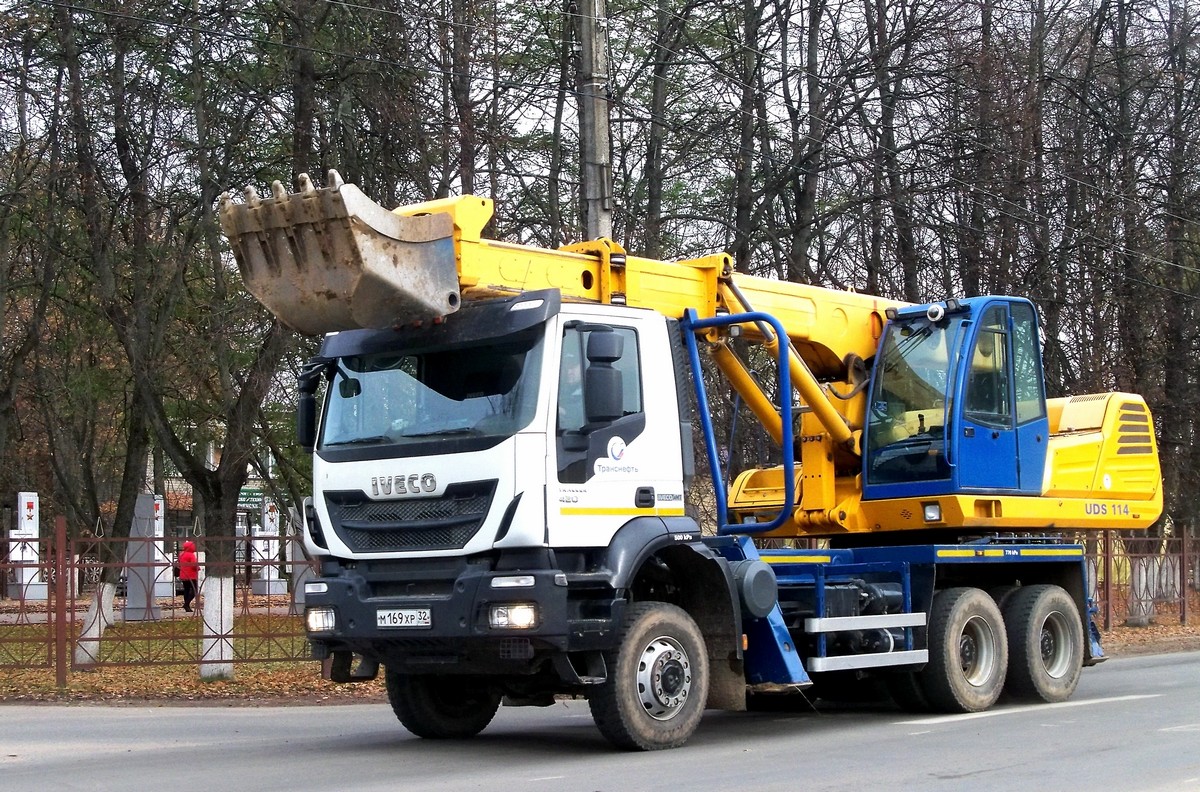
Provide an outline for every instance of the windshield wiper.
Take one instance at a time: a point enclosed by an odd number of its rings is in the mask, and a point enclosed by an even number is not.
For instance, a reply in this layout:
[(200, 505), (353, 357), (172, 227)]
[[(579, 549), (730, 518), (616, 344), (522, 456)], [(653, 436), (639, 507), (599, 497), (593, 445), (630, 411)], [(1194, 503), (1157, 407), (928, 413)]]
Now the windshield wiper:
[(452, 428), (436, 430), (426, 432), (410, 433), (403, 433), (401, 436), (405, 438), (418, 438), (440, 436), (467, 435), (478, 435), (484, 433), (472, 427), (460, 427), (458, 428)]
[(324, 443), (323, 447), (354, 445), (376, 444), (395, 441), (393, 437), (386, 435), (375, 435), (377, 436), (358, 437), (345, 440)]

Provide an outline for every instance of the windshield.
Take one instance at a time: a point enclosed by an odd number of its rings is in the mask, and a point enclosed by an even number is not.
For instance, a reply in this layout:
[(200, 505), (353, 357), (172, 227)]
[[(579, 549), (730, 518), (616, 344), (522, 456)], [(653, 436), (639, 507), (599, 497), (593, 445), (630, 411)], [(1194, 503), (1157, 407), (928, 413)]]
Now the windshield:
[(493, 443), (515, 434), (532, 420), (536, 407), (540, 365), (541, 333), (533, 330), (490, 343), (403, 353), (387, 352), (341, 357), (334, 362), (319, 447), (323, 450), (337, 450), (355, 447), (389, 447), (389, 453), (425, 453), (415, 446), (457, 438), (490, 438)]
[(950, 360), (961, 325), (960, 321), (934, 323), (922, 317), (906, 322), (894, 322), (889, 326), (883, 344), (868, 412), (868, 481), (872, 483), (906, 482), (948, 478), (950, 471), (945, 457), (944, 436), (948, 402)]

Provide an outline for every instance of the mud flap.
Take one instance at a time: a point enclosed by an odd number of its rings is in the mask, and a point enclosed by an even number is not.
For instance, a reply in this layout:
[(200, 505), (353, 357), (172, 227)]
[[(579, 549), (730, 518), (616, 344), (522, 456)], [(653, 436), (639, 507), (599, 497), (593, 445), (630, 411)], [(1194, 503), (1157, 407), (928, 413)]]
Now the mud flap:
[(353, 663), (355, 656), (352, 652), (344, 651), (337, 651), (332, 653), (331, 657), (322, 662), (322, 677), (336, 683), (350, 683), (370, 681), (377, 677), (380, 663), (376, 660), (360, 657), (356, 667)]

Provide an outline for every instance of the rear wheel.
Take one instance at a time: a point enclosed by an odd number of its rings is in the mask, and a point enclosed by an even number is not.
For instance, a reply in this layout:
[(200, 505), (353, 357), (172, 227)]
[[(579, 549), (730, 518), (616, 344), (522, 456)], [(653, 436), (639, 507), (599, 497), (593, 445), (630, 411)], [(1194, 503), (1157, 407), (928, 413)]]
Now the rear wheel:
[(484, 681), (468, 677), (401, 674), (388, 670), (386, 674), (386, 685), (389, 701), (396, 716), (409, 731), (420, 737), (434, 739), (448, 739), (472, 737), (482, 731), (494, 718), (500, 703), (500, 695), (489, 688)]
[(1010, 655), (1007, 688), (1014, 696), (1051, 702), (1064, 701), (1072, 695), (1077, 686), (1082, 668), (1084, 650), (1082, 621), (1075, 603), (1063, 588), (1052, 585), (1033, 585), (1019, 589), (1006, 604), (1004, 618), (1007, 626)]
[(626, 612), (621, 641), (617, 649), (606, 654), (607, 680), (589, 693), (589, 704), (594, 721), (603, 735), (618, 747), (635, 750), (652, 750), (676, 747), (686, 742), (699, 724), (706, 702), (708, 686), (708, 661), (703, 637), (692, 618), (682, 609), (666, 603), (645, 602), (632, 604)]
[(929, 618), (929, 662), (920, 675), (922, 689), (931, 707), (948, 712), (973, 712), (985, 710), (994, 704), (1003, 690), (1008, 662), (1007, 638), (1000, 611), (991, 596), (977, 588), (953, 588), (938, 592), (935, 596)]

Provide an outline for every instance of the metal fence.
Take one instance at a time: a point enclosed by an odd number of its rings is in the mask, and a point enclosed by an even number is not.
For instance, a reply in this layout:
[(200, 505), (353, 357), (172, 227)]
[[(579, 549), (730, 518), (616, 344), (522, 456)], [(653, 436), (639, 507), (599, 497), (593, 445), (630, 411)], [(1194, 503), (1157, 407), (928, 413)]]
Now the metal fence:
[(1108, 630), (1120, 623), (1140, 626), (1155, 622), (1177, 622), (1185, 625), (1200, 606), (1200, 562), (1197, 558), (1200, 540), (1185, 537), (1147, 538), (1107, 530), (1100, 535), (1085, 539), (1089, 561), (1092, 596), (1098, 608), (1099, 621), (1103, 629)]
[[(61, 686), (72, 668), (229, 662), (204, 656), (204, 646), (218, 639), (233, 648), (233, 663), (307, 660), (309, 655), (295, 589), (309, 566), (304, 560), (292, 565), (286, 561), (288, 537), (195, 538), (200, 553), (214, 541), (237, 542), (234, 562), (223, 567), (204, 562), (197, 601), (220, 595), (216, 586), (206, 586), (206, 580), (221, 575), (233, 578), (233, 633), (216, 635), (200, 609), (185, 612), (175, 563), (175, 541), (151, 537), (67, 539), (65, 520), (58, 518), (53, 538), (10, 543), (0, 563), (0, 668), (54, 668)], [(1195, 539), (1134, 537), (1113, 531), (1081, 537), (1088, 550), (1091, 591), (1101, 627), (1107, 631), (1118, 623), (1141, 624), (1176, 620), (1185, 624), (1200, 605), (1200, 543)], [(104, 573), (117, 582), (111, 622), (84, 653), (77, 646), (94, 615), (98, 585)], [(30, 561), (32, 545), (36, 545), (37, 561)], [(100, 557), (119, 559), (102, 565)]]
[[(310, 659), (302, 621), (302, 600), (295, 595), (296, 584), (310, 573), (308, 561), (288, 562), (290, 537), (193, 538), (202, 561), (196, 601), (191, 612), (185, 610), (176, 562), (176, 540), (152, 537), (67, 539), (65, 520), (57, 519), (54, 536), (31, 542), (10, 542), (0, 566), (0, 668), (55, 668), (59, 685), (65, 684), (70, 669), (121, 666), (294, 661)], [(219, 577), (232, 577), (233, 632), (217, 635), (201, 604), (222, 594), (221, 587), (207, 582)], [(93, 641), (100, 612), (96, 599), (102, 577), (116, 582), (110, 622)], [(204, 560), (205, 547), (217, 541), (238, 543), (234, 562), (221, 565)], [(215, 641), (232, 650), (232, 660), (210, 651)], [(207, 603), (211, 613), (222, 604), (214, 600)], [(118, 559), (102, 564), (100, 558)]]

